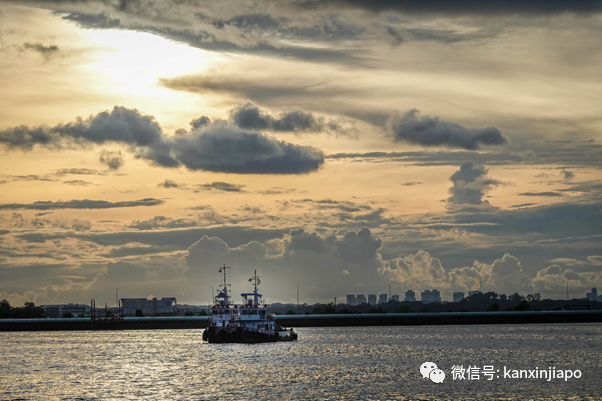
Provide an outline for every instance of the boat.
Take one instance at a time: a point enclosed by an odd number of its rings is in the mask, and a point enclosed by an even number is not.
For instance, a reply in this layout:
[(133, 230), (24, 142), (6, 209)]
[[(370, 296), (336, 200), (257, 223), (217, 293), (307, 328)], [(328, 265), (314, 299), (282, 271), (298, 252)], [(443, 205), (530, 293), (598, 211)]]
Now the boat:
[(209, 326), (204, 330), (202, 338), (210, 343), (262, 343), (284, 341), (296, 341), (298, 337), (294, 330), (284, 328), (277, 324), (273, 315), (267, 313), (268, 307), (261, 299), (263, 295), (258, 292), (260, 281), (255, 270), (253, 277), (248, 280), (253, 284), (253, 292), (242, 293), (243, 301), (241, 305), (237, 305), (231, 302), (229, 291), (230, 284), (227, 284), (226, 269), (231, 268), (224, 265), (218, 271), (223, 274), (223, 283), (220, 287), (219, 292), (213, 299), (213, 304), (209, 318)]

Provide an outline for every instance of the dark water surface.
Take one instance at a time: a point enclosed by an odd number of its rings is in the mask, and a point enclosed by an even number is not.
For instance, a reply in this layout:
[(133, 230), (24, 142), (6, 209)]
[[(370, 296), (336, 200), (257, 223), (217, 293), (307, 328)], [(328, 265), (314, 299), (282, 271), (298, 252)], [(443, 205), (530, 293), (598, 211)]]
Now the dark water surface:
[[(300, 342), (250, 345), (212, 345), (201, 342), (202, 330), (171, 330), (92, 332), (20, 332), (0, 333), (0, 400), (49, 400), (280, 400), (355, 400), (485, 400), (490, 399), (521, 400), (602, 400), (602, 324), (554, 324), (546, 325), (375, 327), (317, 328), (298, 329)], [(580, 370), (583, 375), (577, 379), (517, 379), (503, 378), (504, 365), (508, 369), (535, 369)], [(451, 368), (456, 365), (481, 367), (492, 364), (500, 372), (490, 381), (481, 372), (479, 380), (452, 380)], [(447, 374), (444, 383), (436, 384), (420, 375), (419, 366), (426, 361), (432, 361)]]

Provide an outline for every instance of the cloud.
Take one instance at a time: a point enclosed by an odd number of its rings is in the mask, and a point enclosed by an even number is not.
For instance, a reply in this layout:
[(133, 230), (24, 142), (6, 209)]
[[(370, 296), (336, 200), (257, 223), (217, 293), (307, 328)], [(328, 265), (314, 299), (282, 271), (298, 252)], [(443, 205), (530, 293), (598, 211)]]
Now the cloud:
[(157, 184), (158, 187), (165, 188), (183, 188), (187, 186), (184, 184), (177, 183), (176, 181), (169, 179), (167, 179), (161, 183)]
[(345, 130), (339, 124), (333, 120), (326, 120), (321, 117), (316, 117), (311, 113), (300, 110), (296, 110), (280, 113), (278, 117), (274, 117), (267, 112), (250, 103), (246, 103), (232, 109), (229, 113), (230, 120), (239, 127), (246, 129), (269, 130), (281, 132), (312, 132), (339, 131), (343, 134)]
[(465, 127), (461, 125), (442, 120), (437, 117), (433, 117), (425, 116), (421, 118), (417, 116), (419, 110), (413, 109), (401, 116), (394, 116), (389, 120), (388, 125), (394, 136), (395, 141), (401, 141), (426, 146), (445, 146), (470, 150), (474, 150), (478, 149), (480, 145), (499, 145), (506, 144), (508, 141), (496, 127), (474, 128)]
[(295, 145), (270, 137), (259, 132), (245, 130), (222, 123), (215, 123), (210, 126), (187, 134), (174, 137), (172, 150), (179, 162), (191, 170), (200, 170), (244, 174), (300, 174), (312, 172), (320, 168), (324, 161), (324, 154), (319, 150), (312, 147)]
[(110, 142), (127, 144), (136, 157), (147, 160), (156, 166), (175, 167), (183, 165), (189, 169), (244, 174), (300, 174), (312, 172), (320, 168), (324, 161), (324, 154), (314, 147), (296, 145), (275, 139), (260, 132), (245, 130), (220, 122), (171, 138), (166, 137), (154, 117), (143, 114), (134, 109), (116, 106), (112, 110), (99, 113), (86, 119), (78, 118), (73, 122), (52, 127), (43, 126), (33, 127), (21, 126), (0, 131), (0, 143), (9, 149), (31, 150), (34, 145), (40, 145), (60, 148), (68, 145), (92, 143), (101, 144)]
[(556, 192), (551, 191), (547, 191), (545, 192), (529, 192), (519, 193), (518, 195), (522, 196), (541, 197), (561, 197), (564, 195), (563, 194)]
[[(371, 285), (382, 280), (377, 270), (381, 263), (378, 252), (383, 242), (374, 237), (369, 230), (364, 228), (357, 232), (350, 231), (341, 236), (321, 236), (316, 233), (310, 233), (301, 229), (291, 231), (285, 240), (280, 251), (276, 254), (270, 254), (268, 247), (261, 242), (251, 241), (234, 247), (219, 237), (204, 236), (190, 247), (186, 259), (188, 268), (186, 272), (187, 276), (198, 280), (209, 281), (217, 277), (217, 269), (224, 264), (235, 267), (238, 271), (232, 270), (232, 285), (244, 288), (253, 269), (257, 269), (263, 283), (270, 289), (270, 299), (289, 299), (290, 291), (278, 283), (300, 283), (305, 289), (305, 297), (325, 299), (359, 285)], [(314, 277), (320, 277), (318, 283)]]
[(55, 175), (59, 176), (68, 175), (105, 175), (105, 173), (100, 171), (91, 169), (83, 168), (67, 168), (65, 169), (60, 169), (55, 172)]
[(192, 129), (197, 129), (201, 127), (209, 125), (211, 121), (208, 117), (204, 116), (197, 118), (190, 121), (190, 125)]
[(27, 43), (23, 43), (23, 49), (28, 50), (30, 50), (38, 52), (47, 57), (58, 52), (59, 51), (59, 47), (55, 45), (49, 45), (47, 46), (39, 42), (29, 43), (31, 42), (25, 42)]
[(124, 156), (120, 150), (114, 151), (109, 151), (104, 149), (100, 151), (99, 161), (104, 164), (111, 170), (118, 170), (124, 163)]
[(405, 186), (413, 186), (423, 184), (423, 182), (419, 182), (413, 181), (412, 182), (408, 182), (400, 184), (400, 185)]
[(488, 201), (482, 199), (485, 193), (494, 186), (502, 184), (501, 182), (494, 179), (486, 178), (487, 170), (483, 166), (471, 161), (465, 161), (460, 167), (450, 178), (453, 184), (449, 191), (452, 196), (448, 198), (448, 202), (452, 204), (463, 205), (461, 204), (478, 205), (485, 203), (488, 204)]
[(104, 209), (143, 206), (156, 206), (164, 203), (164, 201), (152, 198), (146, 198), (134, 201), (127, 201), (113, 202), (98, 200), (82, 200), (60, 201), (55, 202), (49, 201), (39, 201), (28, 204), (20, 204), (16, 203), (6, 204), (0, 204), (0, 210), (14, 210), (18, 209), (35, 210), (69, 209)]
[(87, 181), (81, 180), (71, 180), (67, 181), (63, 181), (63, 183), (67, 185), (78, 186), (87, 186), (94, 185), (96, 184)]
[(139, 230), (166, 229), (185, 228), (198, 226), (198, 222), (185, 219), (173, 219), (163, 216), (156, 216), (151, 219), (142, 221), (138, 220), (135, 220), (127, 227)]
[(566, 169), (561, 170), (563, 177), (565, 181), (569, 181), (573, 179), (575, 176), (574, 172), (571, 171)]
[(213, 183), (201, 184), (196, 187), (200, 190), (207, 190), (209, 191), (213, 190), (227, 192), (246, 192), (242, 189), (246, 186), (244, 185), (234, 184), (223, 182), (211, 182)]
[(312, 10), (327, 7), (336, 9), (347, 8), (358, 8), (374, 12), (395, 11), (410, 14), (441, 14), (454, 15), (458, 14), (475, 15), (520, 14), (534, 15), (543, 14), (554, 14), (566, 12), (586, 13), (602, 11), (602, 6), (598, 0), (588, 0), (577, 2), (569, 0), (562, 0), (548, 1), (544, 0), (526, 1), (515, 0), (511, 1), (495, 0), (484, 2), (469, 0), (459, 0), (451, 2), (445, 1), (438, 1), (418, 2), (410, 0), (387, 0), (383, 1), (357, 0), (346, 1), (340, 0), (325, 0), (321, 1), (305, 0), (292, 4), (296, 7)]

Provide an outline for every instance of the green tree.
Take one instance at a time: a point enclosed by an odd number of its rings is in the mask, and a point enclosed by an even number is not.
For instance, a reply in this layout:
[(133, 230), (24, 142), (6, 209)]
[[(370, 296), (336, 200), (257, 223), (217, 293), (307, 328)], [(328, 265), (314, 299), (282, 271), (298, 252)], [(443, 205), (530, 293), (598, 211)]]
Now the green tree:
[(135, 314), (136, 317), (144, 317), (144, 314), (142, 310), (140, 309), (136, 309)]
[(191, 311), (187, 310), (184, 314), (184, 316), (194, 316), (194, 313)]
[(513, 309), (516, 311), (526, 311), (530, 310), (530, 306), (528, 301), (524, 300), (522, 300), (519, 305), (518, 305)]
[(414, 311), (408, 306), (410, 305), (404, 304), (406, 305), (402, 305), (395, 309), (394, 313), (414, 313)]
[(487, 311), (499, 311), (500, 308), (498, 303), (494, 303), (488, 306)]
[(207, 312), (205, 310), (201, 310), (199, 313), (199, 316), (208, 316)]
[(0, 301), (0, 318), (3, 317), (9, 317), (11, 311), (11, 307), (9, 302), (5, 299), (4, 299)]
[(63, 314), (63, 316), (61, 317), (66, 318), (72, 318), (75, 316), (71, 313), (70, 312)]

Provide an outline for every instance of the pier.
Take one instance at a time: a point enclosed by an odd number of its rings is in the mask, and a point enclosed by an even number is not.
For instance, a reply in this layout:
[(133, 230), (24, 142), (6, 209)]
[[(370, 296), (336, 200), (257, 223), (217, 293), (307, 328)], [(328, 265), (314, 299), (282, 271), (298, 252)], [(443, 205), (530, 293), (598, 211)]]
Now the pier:
[[(278, 324), (287, 327), (325, 327), (370, 326), (443, 325), (504, 324), (542, 324), (565, 323), (602, 323), (602, 311), (596, 310), (585, 310), (583, 311), (536, 311), (514, 312), (482, 312), (418, 313), (362, 314), (284, 315), (279, 315), (274, 318)], [(0, 331), (57, 331), (80, 330), (144, 330), (167, 329), (202, 329), (208, 326), (208, 316), (170, 316), (168, 317), (126, 317), (119, 321), (98, 321), (94, 322), (89, 318), (62, 318), (22, 319), (0, 319)]]

